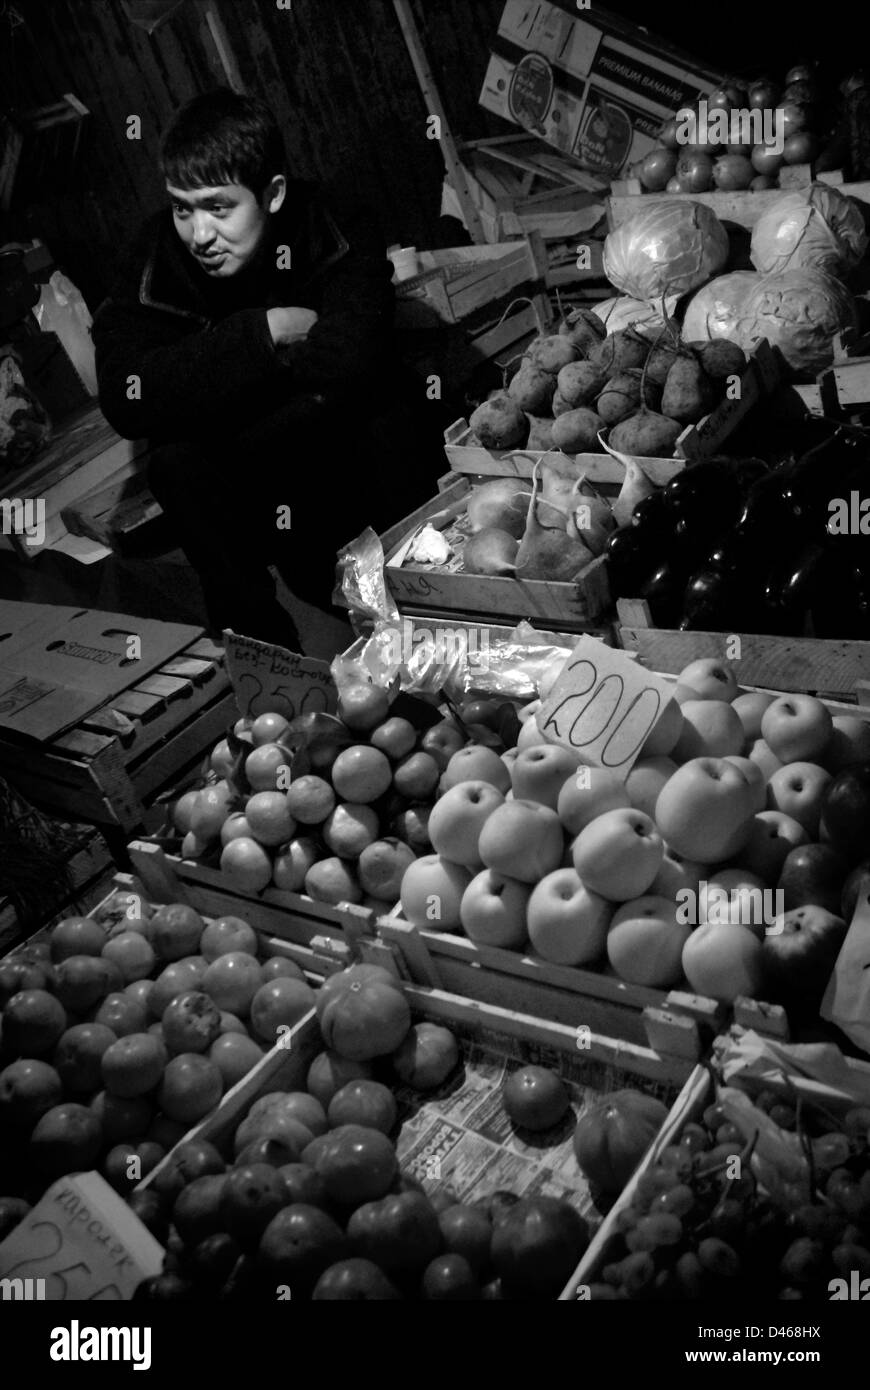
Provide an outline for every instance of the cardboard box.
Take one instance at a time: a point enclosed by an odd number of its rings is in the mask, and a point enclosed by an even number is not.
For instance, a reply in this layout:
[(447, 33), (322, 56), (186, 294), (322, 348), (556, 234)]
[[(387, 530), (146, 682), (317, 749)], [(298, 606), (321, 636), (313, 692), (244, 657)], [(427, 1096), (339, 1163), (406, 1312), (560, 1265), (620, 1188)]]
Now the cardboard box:
[(0, 676), (0, 731), (45, 741), (69, 728), (117, 694), (140, 681), (201, 636), (201, 628), (76, 608), (0, 601), (0, 640), (4, 659)]
[(598, 8), (581, 10), (570, 0), (528, 5), (525, 0), (506, 0), (479, 102), (488, 110), (532, 132), (576, 159), (585, 167), (607, 178), (615, 177), (653, 148), (662, 121), (684, 102), (693, 102), (716, 85), (722, 76), (645, 31)]

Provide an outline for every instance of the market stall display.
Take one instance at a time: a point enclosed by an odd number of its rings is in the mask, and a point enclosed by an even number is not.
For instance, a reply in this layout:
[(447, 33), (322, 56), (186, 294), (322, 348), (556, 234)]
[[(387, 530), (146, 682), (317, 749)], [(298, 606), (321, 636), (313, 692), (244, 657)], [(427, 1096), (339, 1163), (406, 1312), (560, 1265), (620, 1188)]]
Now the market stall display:
[(124, 1194), (261, 1059), (262, 1055), (313, 1005), (314, 994), (302, 967), (240, 917), (226, 915), (207, 920), (186, 903), (150, 904), (138, 888), (118, 888), (87, 917), (67, 917), (0, 961), (0, 1013), (3, 1031), (0, 1106), (5, 1137), (0, 1197), (33, 1202), (53, 1178), (97, 1166), (110, 1184)]
[[(288, 1297), (319, 1300), (352, 1298), (558, 1298), (607, 1206), (605, 1187), (584, 1177), (575, 1155), (577, 1119), (611, 1098), (643, 1099), (651, 1127), (637, 1134), (633, 1167), (649, 1145), (676, 1089), (664, 1075), (637, 1074), (631, 1048), (612, 1064), (608, 1040), (594, 1035), (578, 1048), (576, 1031), (507, 1011), (469, 1004), (455, 995), (402, 985), (383, 970), (362, 966), (333, 977), (310, 1013), (235, 1092), (143, 1181), (133, 1203), (168, 1249), (162, 1280), (150, 1281), (139, 1296), (162, 1299), (173, 1280), (190, 1281), (212, 1291), (226, 1281), (228, 1296), (251, 1294), (263, 1279), (288, 1286)], [(372, 1012), (351, 1046), (335, 1029), (335, 1014), (361, 1009), (366, 990), (379, 991), (381, 1013), (395, 1007), (402, 1043), (396, 1051)], [(213, 1177), (192, 1184), (186, 1156), (207, 1153)]]
[(757, 1298), (806, 1301), (854, 1298), (868, 1267), (868, 1135), (870, 1071), (865, 1064), (842, 1056), (834, 1046), (809, 1052), (773, 1043), (753, 1032), (736, 1029), (718, 1041), (712, 1069), (698, 1068), (679, 1097), (657, 1139), (603, 1224), (563, 1296), (582, 1299), (716, 1299)]

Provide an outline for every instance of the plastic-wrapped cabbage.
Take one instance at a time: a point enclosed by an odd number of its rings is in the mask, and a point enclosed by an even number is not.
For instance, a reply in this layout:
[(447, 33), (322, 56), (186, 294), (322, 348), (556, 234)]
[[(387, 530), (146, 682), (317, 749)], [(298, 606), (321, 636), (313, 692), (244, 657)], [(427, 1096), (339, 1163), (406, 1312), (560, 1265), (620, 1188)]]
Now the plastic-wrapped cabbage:
[(626, 294), (653, 304), (660, 303), (663, 296), (680, 296), (700, 286), (717, 273), (725, 264), (729, 247), (727, 233), (711, 208), (689, 199), (675, 199), (669, 202), (657, 203), (626, 221), (607, 236), (604, 247), (603, 264), (607, 279)]
[[(619, 296), (599, 302), (592, 311), (603, 321), (608, 335), (632, 326), (640, 333), (657, 333), (663, 328), (664, 322), (660, 310), (652, 307), (648, 303), (626, 296)], [(676, 297), (666, 300), (666, 308), (670, 313), (676, 304)]]
[[(793, 269), (777, 274), (750, 277), (754, 282), (745, 297), (736, 304), (727, 336), (749, 353), (762, 338), (780, 349), (794, 376), (809, 380), (832, 363), (833, 357), (833, 338), (836, 333), (856, 325), (856, 309), (851, 295), (841, 282), (826, 274), (810, 269)], [(683, 336), (694, 338), (696, 324), (683, 322)]]
[(682, 328), (682, 336), (685, 341), (704, 341), (724, 338), (737, 341), (737, 325), (739, 321), (743, 303), (761, 278), (753, 271), (737, 271), (716, 278), (697, 291), (686, 307)]
[(815, 183), (807, 187), (786, 193), (771, 205), (754, 226), (751, 241), (751, 261), (761, 273), (776, 273), (789, 269), (802, 268), (815, 269), (837, 277), (848, 273), (861, 259), (868, 241), (862, 216), (856, 204), (835, 188), (821, 183)]

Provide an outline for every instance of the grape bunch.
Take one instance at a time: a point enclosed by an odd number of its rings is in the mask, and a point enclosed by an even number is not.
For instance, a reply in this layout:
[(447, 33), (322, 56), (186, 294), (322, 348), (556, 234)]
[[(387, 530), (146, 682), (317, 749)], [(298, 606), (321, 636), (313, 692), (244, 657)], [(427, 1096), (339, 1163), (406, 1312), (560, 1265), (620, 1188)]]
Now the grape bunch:
[(749, 1299), (829, 1300), (833, 1279), (870, 1278), (870, 1107), (855, 1107), (840, 1120), (821, 1107), (787, 1104), (775, 1091), (762, 1091), (754, 1102), (782, 1129), (798, 1135), (806, 1159), (807, 1181), (784, 1184), (773, 1198), (760, 1187), (750, 1166), (752, 1148), (718, 1102), (706, 1107), (699, 1123), (687, 1123), (681, 1134), (638, 1179), (631, 1203), (618, 1213), (617, 1231), (599, 1281), (589, 1287), (592, 1300), (635, 1299), (668, 1300), (714, 1298), (737, 1302)]

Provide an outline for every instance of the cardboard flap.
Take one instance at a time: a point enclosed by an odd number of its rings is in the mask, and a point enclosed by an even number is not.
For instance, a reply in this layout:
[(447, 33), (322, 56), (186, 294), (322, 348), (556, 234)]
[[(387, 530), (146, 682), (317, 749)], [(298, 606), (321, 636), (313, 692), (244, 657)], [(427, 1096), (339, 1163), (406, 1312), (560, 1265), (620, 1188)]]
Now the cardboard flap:
[(8, 733), (45, 741), (57, 736), (122, 691), (136, 684), (202, 635), (202, 628), (83, 609), (0, 602), (0, 728)]

